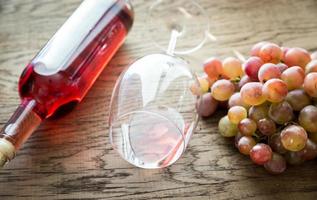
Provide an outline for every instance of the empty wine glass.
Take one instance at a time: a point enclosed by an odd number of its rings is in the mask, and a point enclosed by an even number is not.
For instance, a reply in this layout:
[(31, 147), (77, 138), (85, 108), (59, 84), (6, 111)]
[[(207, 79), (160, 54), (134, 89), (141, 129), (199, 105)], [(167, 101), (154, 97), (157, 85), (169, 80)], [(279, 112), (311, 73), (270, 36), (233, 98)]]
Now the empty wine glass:
[(122, 158), (134, 165), (143, 168), (162, 168), (170, 165), (176, 161), (182, 155), (197, 124), (199, 118), (196, 111), (195, 105), (198, 97), (192, 94), (189, 87), (194, 84), (199, 84), (196, 77), (190, 69), (190, 63), (175, 55), (181, 55), (190, 53), (197, 50), (204, 44), (209, 27), (208, 18), (204, 11), (196, 2), (185, 0), (175, 2), (171, 0), (158, 0), (150, 7), (146, 26), (147, 26), (155, 44), (160, 48), (168, 47), (165, 53), (150, 54), (138, 59), (127, 68), (120, 76), (115, 85), (111, 99), (109, 124), (110, 132), (110, 139), (114, 149), (118, 151)]

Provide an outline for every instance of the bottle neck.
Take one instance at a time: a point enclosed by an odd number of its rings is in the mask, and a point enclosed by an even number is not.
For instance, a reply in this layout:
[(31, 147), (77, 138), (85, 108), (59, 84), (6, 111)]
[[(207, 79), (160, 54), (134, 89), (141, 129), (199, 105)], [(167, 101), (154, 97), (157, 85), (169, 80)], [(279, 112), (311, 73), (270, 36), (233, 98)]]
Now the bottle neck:
[(16, 110), (10, 119), (3, 128), (0, 133), (0, 168), (8, 161), (14, 158), (16, 152), (30, 136), (34, 131), (40, 124), (42, 120), (33, 110), (36, 104), (35, 100), (24, 100)]

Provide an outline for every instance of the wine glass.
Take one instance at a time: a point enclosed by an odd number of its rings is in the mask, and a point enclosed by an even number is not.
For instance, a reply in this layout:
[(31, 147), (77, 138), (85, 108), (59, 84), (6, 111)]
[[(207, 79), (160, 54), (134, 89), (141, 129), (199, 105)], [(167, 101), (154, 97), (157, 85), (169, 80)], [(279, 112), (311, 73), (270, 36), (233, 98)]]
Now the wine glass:
[(206, 34), (209, 30), (209, 20), (203, 8), (193, 1), (185, 0), (175, 2), (172, 0), (157, 0), (149, 9), (146, 25), (155, 44), (161, 49), (167, 48), (164, 53), (159, 53), (147, 55), (137, 60), (128, 67), (120, 76), (115, 85), (111, 99), (109, 124), (111, 145), (115, 148), (122, 158), (134, 165), (143, 168), (162, 168), (170, 165), (177, 161), (185, 150), (197, 124), (199, 118), (197, 114), (195, 105), (199, 97), (192, 94), (189, 88), (194, 84), (199, 84), (195, 75), (190, 68), (190, 63), (178, 56), (191, 53), (202, 47), (206, 40)]

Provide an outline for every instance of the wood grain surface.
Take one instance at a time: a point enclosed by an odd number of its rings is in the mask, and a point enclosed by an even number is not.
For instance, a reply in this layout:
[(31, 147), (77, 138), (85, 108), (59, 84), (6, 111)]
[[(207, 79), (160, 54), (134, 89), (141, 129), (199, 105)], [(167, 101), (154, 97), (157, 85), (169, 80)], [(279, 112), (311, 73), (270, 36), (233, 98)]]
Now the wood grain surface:
[[(232, 199), (285, 199), (289, 200), (317, 199), (317, 161), (311, 161), (301, 166), (291, 167), (283, 174), (278, 176), (268, 175), (262, 167), (256, 166), (246, 157), (239, 154), (228, 140), (224, 139), (218, 134), (217, 122), (224, 113), (219, 111), (214, 117), (201, 121), (183, 157), (172, 166), (162, 170), (145, 170), (134, 167), (121, 159), (111, 147), (108, 138), (108, 105), (113, 87), (118, 76), (127, 64), (139, 57), (146, 54), (159, 51), (153, 44), (145, 26), (146, 10), (153, 1), (147, 0), (134, 0), (136, 17), (135, 25), (125, 44), (102, 74), (83, 102), (70, 114), (61, 119), (47, 121), (40, 127), (19, 152), (16, 158), (0, 172), (0, 200), (13, 199), (117, 199), (213, 199), (217, 200)], [(219, 40), (206, 44), (203, 48), (189, 57), (194, 63), (198, 63), (211, 56), (234, 56), (233, 51), (238, 51), (246, 55), (253, 43), (263, 40), (269, 40), (285, 46), (297, 46), (306, 48), (311, 51), (317, 50), (317, 0), (221, 0), (199, 0), (198, 2), (206, 9), (211, 21), (211, 33)], [(18, 104), (17, 80), (24, 67), (79, 4), (81, 0), (0, 0), (0, 122), (2, 127)], [(192, 64), (197, 73), (203, 73), (199, 64)]]

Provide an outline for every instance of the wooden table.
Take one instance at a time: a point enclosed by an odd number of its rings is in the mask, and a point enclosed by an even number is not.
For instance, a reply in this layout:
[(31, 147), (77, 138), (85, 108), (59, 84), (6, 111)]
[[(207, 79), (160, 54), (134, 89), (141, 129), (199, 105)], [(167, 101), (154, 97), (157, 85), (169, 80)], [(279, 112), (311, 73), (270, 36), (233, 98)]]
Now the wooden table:
[[(152, 1), (146, 0), (135, 0), (136, 23), (125, 44), (102, 74), (84, 100), (72, 113), (61, 119), (45, 122), (28, 141), (13, 161), (0, 172), (0, 199), (116, 199), (239, 199), (317, 199), (317, 161), (312, 161), (296, 167), (289, 167), (285, 173), (279, 176), (268, 175), (262, 167), (256, 166), (246, 157), (239, 154), (229, 141), (224, 139), (218, 134), (217, 121), (223, 113), (219, 112), (216, 116), (200, 122), (187, 150), (181, 159), (171, 167), (159, 170), (145, 170), (134, 167), (122, 160), (111, 147), (108, 140), (108, 129), (106, 121), (108, 117), (108, 104), (113, 86), (119, 74), (127, 64), (139, 56), (158, 51), (153, 45), (144, 25), (146, 10)], [(210, 42), (201, 50), (192, 55), (195, 59), (202, 61), (210, 56), (233, 56), (234, 50), (246, 55), (253, 43), (263, 40), (269, 40), (285, 46), (300, 46), (312, 51), (317, 50), (317, 0), (225, 0), (219, 1), (199, 0), (202, 6), (206, 8), (212, 23), (211, 32), (219, 39), (215, 42)], [(79, 4), (81, 0), (0, 0), (0, 123), (3, 125), (15, 109), (19, 101), (17, 90), (17, 80), (24, 67)], [(198, 64), (194, 69), (199, 73), (203, 72)]]

